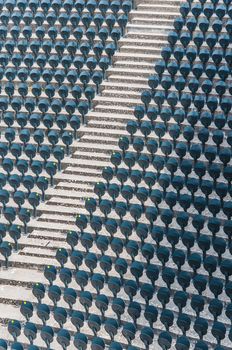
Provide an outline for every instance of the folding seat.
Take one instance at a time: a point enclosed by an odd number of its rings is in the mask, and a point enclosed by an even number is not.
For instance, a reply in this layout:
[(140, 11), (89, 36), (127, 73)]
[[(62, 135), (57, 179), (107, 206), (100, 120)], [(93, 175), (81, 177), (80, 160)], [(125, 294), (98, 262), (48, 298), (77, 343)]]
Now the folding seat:
[(62, 7), (62, 2), (58, 0), (54, 0), (51, 5), (52, 9), (55, 11), (56, 15), (58, 15), (60, 10)]
[(42, 339), (45, 343), (48, 349), (51, 345), (49, 345), (53, 342), (54, 334), (53, 328), (47, 325), (43, 325), (42, 329), (41, 327), (41, 332), (40, 334)]
[(223, 82), (228, 78), (229, 74), (229, 69), (227, 65), (223, 65), (219, 67), (218, 72), (219, 77), (221, 78)]
[[(215, 298), (219, 298), (217, 297), (222, 294), (223, 290), (223, 282), (218, 278), (212, 278), (209, 283), (209, 287), (211, 291), (214, 295)], [(221, 258), (219, 262), (219, 263), (221, 262)]]
[[(60, 59), (63, 56), (65, 48), (65, 43), (62, 41), (56, 41), (55, 45), (54, 46), (56, 52)], [(46, 49), (47, 53), (48, 56), (49, 54), (47, 50), (48, 48), (50, 51), (50, 47), (47, 46), (45, 49)], [(51, 48), (52, 48), (52, 44), (51, 41), (49, 45), (51, 44)]]
[(9, 228), (9, 234), (12, 239), (13, 239), (15, 244), (14, 248), (17, 252), (18, 248), (18, 241), (21, 236), (21, 228), (19, 226), (15, 225), (11, 225)]
[(46, 267), (45, 265), (44, 274), (45, 278), (47, 279), (50, 285), (52, 285), (56, 278), (57, 272), (56, 268), (54, 267), (56, 266), (48, 265)]
[(226, 6), (223, 4), (219, 4), (221, 5), (217, 5), (215, 10), (216, 14), (220, 20), (222, 20), (226, 13)]
[[(48, 31), (48, 35), (50, 39), (54, 42), (56, 40), (58, 33), (56, 27), (53, 26), (49, 28)], [(52, 21), (53, 16), (51, 19)], [(56, 20), (56, 18), (53, 19)]]
[(4, 135), (6, 140), (8, 141), (9, 147), (10, 148), (12, 144), (12, 143), (15, 139), (16, 136), (14, 128), (6, 128), (5, 131), (5, 135)]
[[(172, 52), (171, 48), (168, 46), (164, 46), (166, 47), (163, 47), (161, 51), (161, 55), (163, 59), (166, 63), (168, 62), (171, 56)], [(156, 76), (150, 76), (149, 79), (150, 81), (150, 78), (154, 78), (154, 79), (156, 78), (157, 79)], [(158, 85), (158, 81), (157, 80), (157, 85)], [(155, 87), (157, 87), (156, 85)]]
[(13, 22), (14, 25), (17, 26), (18, 26), (22, 18), (22, 11), (20, 14), (20, 12), (16, 10), (17, 11), (15, 11), (12, 13), (11, 18)]
[[(171, 76), (172, 80), (174, 80), (174, 78), (179, 68), (179, 61), (177, 64), (176, 61), (172, 61), (167, 64), (167, 69), (169, 73)], [(168, 81), (170, 81), (169, 85), (170, 84), (171, 87), (171, 80)], [(166, 84), (168, 88), (169, 88), (167, 84)]]
[(211, 331), (212, 335), (213, 335), (217, 342), (217, 344), (219, 344), (220, 346), (221, 341), (225, 338), (226, 332), (226, 328), (224, 324), (224, 323), (216, 321), (213, 324)]
[(167, 309), (166, 309), (164, 310), (163, 310), (161, 314), (160, 319), (162, 323), (165, 327), (166, 330), (168, 331), (171, 326), (173, 325), (174, 317), (173, 312)]
[(36, 298), (39, 304), (40, 304), (45, 295), (45, 288), (43, 284), (41, 283), (37, 283), (33, 285), (32, 294), (33, 292), (33, 294)]
[[(37, 56), (38, 53), (41, 46), (41, 42), (36, 40), (33, 40), (30, 44), (30, 48), (32, 52), (35, 55), (33, 56)], [(51, 45), (50, 41), (46, 41), (44, 45), (42, 45), (43, 51), (45, 48), (47, 52), (51, 52), (48, 50), (52, 50), (49, 48), (51, 47), (50, 43)], [(26, 51), (27, 47), (26, 43), (28, 42), (26, 40), (23, 46), (22, 44), (22, 50), (19, 50), (21, 51), (23, 50)], [(19, 46), (18, 44), (18, 48), (20, 49)]]
[(84, 288), (88, 283), (88, 277), (89, 277), (87, 273), (88, 272), (82, 271), (84, 270), (80, 270), (76, 272), (75, 279), (77, 283), (80, 287), (83, 292)]
[(70, 310), (72, 310), (73, 306), (76, 302), (77, 295), (76, 291), (72, 288), (66, 288), (64, 292), (64, 297), (63, 295), (64, 300), (68, 305)]
[[(144, 146), (144, 142), (142, 138), (136, 137), (135, 139), (134, 137), (133, 144), (133, 148), (136, 152), (136, 158), (135, 155), (131, 152), (129, 152), (129, 157), (128, 161), (130, 158), (130, 156), (135, 159), (139, 157), (139, 156), (143, 150)], [(127, 157), (127, 154), (126, 155)]]
[(84, 322), (84, 316), (82, 312), (74, 310), (73, 312), (72, 310), (71, 316), (71, 320), (72, 324), (76, 327), (77, 332), (79, 333), (81, 327), (83, 326)]
[(143, 327), (141, 331), (140, 338), (145, 346), (148, 350), (151, 344), (152, 344), (154, 336), (154, 332), (152, 328), (150, 327)]
[(115, 211), (118, 216), (119, 216), (120, 220), (121, 223), (122, 221), (124, 216), (126, 215), (127, 211), (127, 205), (123, 202), (117, 202), (115, 207)]
[[(100, 14), (96, 14), (96, 16), (95, 14), (93, 18), (94, 24), (95, 24), (97, 28), (97, 31), (98, 33), (103, 23), (104, 19), (102, 15)], [(96, 34), (95, 30), (92, 28), (88, 28), (88, 30), (86, 31), (86, 35), (89, 40), (90, 38), (91, 44), (92, 45), (93, 45), (95, 36)], [(87, 34), (88, 32), (89, 34), (88, 36)]]
[(176, 43), (179, 38), (179, 35), (178, 35), (181, 31), (184, 25), (185, 20), (181, 17), (176, 17), (173, 24), (175, 31), (168, 32), (168, 41), (170, 45), (172, 48), (174, 47)]
[[(200, 237), (199, 237), (197, 242), (200, 249), (202, 250), (203, 254), (203, 262), (206, 257), (206, 253), (210, 248), (211, 242), (208, 236), (203, 234), (201, 234)], [(199, 234), (199, 230), (203, 228), (203, 226), (200, 226), (197, 231), (198, 235)], [(194, 221), (193, 224), (194, 228), (196, 225), (196, 224)]]
[(11, 256), (12, 251), (12, 247), (10, 243), (6, 241), (2, 241), (4, 242), (1, 242), (0, 247), (0, 252), (3, 256), (5, 260), (5, 267), (8, 268), (8, 261), (10, 254)]
[(88, 339), (84, 333), (76, 333), (74, 338), (74, 342), (73, 342), (75, 347), (78, 349), (83, 349), (83, 350), (87, 349)]
[(72, 274), (70, 270), (70, 269), (64, 267), (63, 269), (62, 267), (59, 273), (60, 280), (64, 283), (65, 288), (67, 288), (70, 283), (72, 279)]
[(217, 261), (215, 257), (211, 256), (207, 256), (204, 261), (204, 268), (208, 273), (211, 278), (212, 275), (214, 271), (215, 273), (217, 266)]
[(114, 43), (110, 43), (105, 46), (105, 51), (109, 60), (111, 66), (112, 62), (112, 58), (116, 50), (116, 47)]
[(168, 262), (170, 253), (169, 252), (168, 248), (164, 247), (159, 247), (157, 250), (157, 256), (163, 267), (164, 267), (167, 262)]
[(58, 16), (58, 20), (62, 27), (67, 26), (67, 25), (69, 18), (68, 14), (66, 13), (62, 13)]
[(81, 19), (85, 29), (86, 30), (88, 29), (92, 21), (92, 17), (89, 13), (85, 13), (84, 15), (83, 13)]
[(207, 284), (207, 279), (203, 276), (199, 274), (198, 274), (194, 276), (193, 280), (193, 284), (196, 290), (198, 291), (199, 295), (202, 295), (203, 291), (205, 291)]
[(118, 40), (120, 39), (121, 35), (121, 29), (115, 28), (113, 30), (112, 28), (111, 35), (112, 40), (113, 39), (116, 50), (118, 47)]
[(213, 50), (217, 42), (217, 36), (213, 33), (209, 33), (211, 34), (206, 35), (206, 42), (210, 49), (211, 50)]
[(104, 287), (104, 283), (105, 281), (104, 277), (100, 274), (98, 273), (96, 273), (92, 275), (91, 282), (92, 286), (96, 289), (97, 294), (99, 294), (101, 289)]
[[(202, 192), (204, 193), (202, 194), (206, 194), (205, 195), (209, 206), (210, 203), (208, 202), (208, 198), (211, 193), (212, 193), (213, 189), (213, 183), (211, 181), (207, 180), (202, 180), (200, 187)], [(214, 206), (214, 204), (212, 201), (211, 205)], [(217, 202), (215, 204), (217, 207)]]
[(62, 27), (60, 30), (60, 34), (65, 43), (67, 43), (68, 40), (71, 34), (71, 31), (69, 27), (65, 26), (66, 27)]
[(33, 307), (32, 303), (28, 301), (23, 301), (25, 302), (22, 302), (20, 309), (20, 311), (25, 318), (27, 322), (28, 322), (31, 317), (32, 317), (33, 313)]
[(8, 181), (10, 185), (14, 190), (14, 193), (20, 185), (21, 181), (21, 180), (20, 176), (16, 174), (12, 174), (8, 179)]
[(172, 342), (172, 337), (169, 332), (165, 331), (162, 331), (159, 335), (158, 339), (158, 343), (162, 349), (162, 350), (166, 350), (170, 349), (172, 345), (171, 346)]
[(17, 341), (17, 338), (20, 336), (21, 332), (21, 325), (19, 321), (17, 320), (12, 320), (8, 322), (8, 331), (11, 335), (12, 336), (14, 341)]
[(223, 51), (220, 49), (214, 49), (211, 55), (213, 62), (217, 65), (215, 66), (219, 66), (220, 62), (221, 63), (223, 56)]
[(177, 200), (177, 196), (175, 192), (171, 191), (172, 192), (168, 192), (165, 197), (165, 201), (169, 207), (170, 209), (174, 209), (173, 208), (176, 204)]
[(136, 329), (135, 325), (131, 323), (128, 323), (128, 322), (124, 324), (122, 331), (123, 336), (125, 337), (129, 345), (131, 344), (135, 337)]
[(93, 244), (93, 238), (91, 234), (87, 233), (83, 233), (81, 236), (80, 241), (83, 247), (86, 249), (86, 253), (88, 253), (88, 251), (89, 251)]
[(191, 33), (182, 31), (182, 33), (180, 35), (180, 41), (184, 48), (186, 48), (190, 42), (191, 40), (191, 36), (194, 29), (193, 28), (195, 27), (196, 23), (197, 22), (192, 19), (190, 25), (190, 21), (189, 19), (186, 23), (186, 27), (187, 26), (190, 32)]
[(53, 188), (54, 184), (54, 177), (57, 171), (57, 164), (51, 161), (50, 161), (45, 164), (45, 169), (47, 173), (50, 177), (50, 184)]
[(14, 40), (17, 41), (18, 37), (19, 39), (20, 31), (20, 27), (18, 26), (13, 26), (12, 28), (11, 26), (10, 33), (11, 35)]
[(25, 193), (22, 191), (15, 191), (13, 195), (13, 199), (16, 204), (18, 205), (19, 210), (20, 210), (22, 206), (25, 202), (26, 198)]
[(228, 149), (224, 148), (226, 149), (221, 149), (219, 152), (219, 158), (225, 167), (230, 161), (231, 157), (231, 153), (230, 149)]
[(111, 14), (110, 14), (106, 16), (105, 21), (107, 25), (109, 32), (111, 33), (112, 30), (116, 22), (116, 18), (115, 15)]
[(214, 321), (218, 320), (217, 319), (221, 314), (223, 309), (223, 305), (221, 301), (217, 299), (212, 299), (209, 304), (209, 307), (208, 308), (210, 312), (213, 316), (214, 317)]
[(198, 53), (204, 41), (204, 37), (202, 33), (201, 32), (193, 34), (193, 41), (197, 48)]
[(31, 37), (32, 33), (32, 27), (31, 29), (30, 25), (26, 25), (24, 28), (23, 26), (22, 33), (25, 38), (25, 39), (29, 41)]
[(7, 82), (5, 86), (5, 92), (9, 98), (10, 99), (10, 103), (14, 94), (14, 84), (11, 82)]
[(35, 178), (34, 180), (33, 176), (29, 175), (24, 175), (22, 181), (23, 186), (27, 189), (28, 193), (28, 196), (31, 192), (31, 191), (35, 184)]
[(182, 105), (185, 110), (186, 112), (190, 106), (192, 101), (192, 97), (191, 94), (185, 93), (183, 93), (180, 99), (180, 101)]
[[(164, 90), (165, 90), (166, 94), (167, 92), (170, 88), (172, 84), (172, 80), (171, 77), (167, 76), (163, 76), (160, 83)], [(148, 105), (150, 102), (150, 101), (146, 104)], [(147, 108), (146, 109), (147, 111)]]
[(43, 25), (44, 22), (46, 17), (45, 16), (43, 12), (39, 12), (32, 14), (34, 15), (34, 19), (37, 25), (39, 26)]
[(54, 147), (58, 142), (59, 140), (59, 135), (57, 131), (55, 130), (50, 130), (48, 134), (48, 141), (51, 143), (52, 147), (53, 149)]
[(157, 247), (158, 249), (160, 245), (160, 243), (163, 239), (163, 235), (164, 235), (163, 229), (159, 228), (161, 227), (156, 226), (155, 228), (154, 226), (151, 232), (151, 235), (153, 239), (154, 240), (155, 240)]
[[(131, 230), (129, 234), (124, 234), (126, 238), (126, 239), (128, 242), (126, 245), (126, 249), (127, 253), (131, 256), (133, 262), (134, 262), (134, 258), (138, 255), (139, 246), (138, 246), (137, 242), (130, 240), (128, 240), (128, 236), (131, 235), (131, 231), (132, 232)], [(131, 228), (132, 230), (132, 225)]]
[(89, 12), (91, 16), (94, 16), (94, 13), (97, 7), (97, 4), (95, 0), (88, 0), (86, 6), (86, 7)]
[(177, 279), (180, 286), (182, 287), (183, 291), (187, 291), (186, 290), (189, 286), (190, 285), (191, 277), (190, 273), (185, 271), (181, 271), (178, 275)]
[(101, 327), (101, 320), (99, 316), (95, 314), (90, 314), (90, 316), (88, 318), (88, 324), (89, 328), (93, 331), (94, 336), (96, 336), (99, 331)]
[[(71, 252), (70, 259), (70, 260), (75, 267), (77, 271), (80, 265), (81, 265), (83, 260), (83, 255), (79, 252), (74, 250)], [(71, 240), (70, 236), (74, 236), (69, 234), (71, 233), (69, 233), (67, 236), (67, 237), (69, 236), (69, 239), (66, 239), (66, 240), (68, 244), (70, 240)], [(75, 243), (71, 242), (70, 243), (74, 244)]]
[[(9, 80), (11, 82), (15, 79), (16, 75), (16, 71), (15, 68), (7, 68), (5, 71), (5, 75), (8, 81)], [(10, 54), (12, 54), (11, 52)]]
[(92, 275), (93, 273), (93, 272), (97, 265), (97, 258), (95, 254), (93, 253), (88, 253), (85, 258), (85, 263), (86, 265), (89, 269), (91, 273)]
[(75, 0), (75, 6), (74, 4), (76, 11), (77, 9), (77, 11), (80, 16), (85, 6), (85, 4), (83, 0), (77, 0), (76, 2)]
[(81, 304), (84, 306), (86, 314), (87, 314), (87, 318), (89, 314), (89, 308), (91, 307), (92, 303), (92, 296), (90, 292), (86, 291), (82, 291), (80, 294), (80, 299), (79, 299)]
[(169, 289), (171, 289), (171, 286), (174, 282), (175, 277), (175, 273), (173, 269), (171, 268), (169, 268), (165, 267), (162, 272), (162, 278), (163, 280), (166, 284)]
[[(37, 333), (37, 329), (35, 325), (35, 324), (28, 322), (25, 325), (24, 329), (24, 333), (25, 335), (28, 339), (30, 343), (31, 345), (36, 337)], [(30, 349), (34, 349), (33, 346), (29, 346)], [(34, 348), (37, 349), (37, 347)]]
[(59, 287), (55, 285), (50, 285), (48, 289), (48, 297), (50, 298), (54, 305), (56, 307), (59, 300), (60, 300), (61, 296), (61, 291), (60, 287)]
[[(96, 241), (96, 244), (99, 250), (100, 250), (102, 255), (107, 251), (109, 243), (109, 241), (107, 237), (100, 235), (99, 235)], [(102, 223), (99, 218), (99, 220), (93, 220), (95, 219), (94, 217), (90, 224), (93, 229), (95, 229), (96, 236), (97, 234), (98, 236), (98, 232), (100, 232), (100, 231), (102, 227)], [(95, 228), (95, 223), (96, 221), (96, 226), (98, 226), (99, 227)], [(98, 219), (97, 217), (96, 219)], [(99, 229), (100, 227), (100, 230)]]
[(204, 335), (208, 334), (207, 333), (208, 327), (208, 321), (206, 319), (199, 317), (197, 317), (194, 324), (194, 327), (193, 327), (196, 332), (199, 336), (200, 339), (202, 339)]
[[(147, 115), (148, 119), (152, 122), (153, 125), (153, 121), (155, 121), (158, 115), (158, 111), (156, 107), (150, 107), (152, 106), (148, 107), (147, 111)], [(139, 106), (142, 108), (144, 107)], [(145, 111), (144, 112), (145, 114)]]
[(230, 38), (228, 34), (221, 34), (218, 39), (218, 41), (223, 50), (223, 51), (227, 49), (230, 41), (229, 37)]
[(67, 261), (68, 257), (68, 253), (66, 249), (64, 248), (59, 248), (56, 253), (56, 258), (59, 263), (60, 263), (62, 269), (63, 266), (64, 268), (64, 265)]
[[(45, 84), (49, 84), (50, 85), (46, 85), (45, 90), (45, 94), (50, 98), (52, 98), (54, 95), (54, 87), (50, 84), (49, 83), (51, 82), (53, 75), (52, 71), (49, 69), (45, 69), (42, 73), (42, 79), (47, 83)], [(55, 78), (56, 80), (56, 72), (54, 76)], [(62, 70), (61, 72), (63, 72)]]
[(79, 24), (80, 21), (80, 17), (78, 13), (74, 13), (70, 14), (69, 12), (69, 19), (73, 28), (77, 28)]
[(3, 25), (7, 26), (8, 23), (10, 18), (10, 14), (9, 12), (4, 10), (3, 12), (2, 10), (1, 17), (1, 21), (3, 24)]
[(76, 40), (77, 42), (79, 46), (81, 41), (81, 40), (83, 36), (83, 32), (82, 28), (78, 27), (74, 29), (73, 32), (74, 33), (72, 33)]

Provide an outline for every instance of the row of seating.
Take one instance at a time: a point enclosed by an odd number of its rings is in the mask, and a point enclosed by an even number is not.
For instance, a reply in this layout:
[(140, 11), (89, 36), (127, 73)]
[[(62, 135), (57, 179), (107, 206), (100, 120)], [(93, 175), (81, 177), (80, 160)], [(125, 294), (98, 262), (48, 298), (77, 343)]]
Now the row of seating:
[[(48, 348), (57, 342), (65, 349), (73, 346), (78, 349), (86, 349), (89, 344), (93, 350), (133, 348), (153, 349), (159, 346), (164, 350), (175, 348), (181, 350), (229, 349), (228, 344), (232, 341), (231, 322), (231, 302), (232, 298), (231, 277), (232, 272), (231, 247), (231, 218), (232, 212), (231, 189), (231, 130), (230, 65), (231, 60), (226, 35), (220, 34), (225, 25), (229, 28), (230, 4), (188, 2), (180, 7), (182, 18), (174, 22), (174, 31), (168, 35), (169, 46), (162, 51), (163, 60), (155, 64), (155, 75), (149, 78), (150, 89), (141, 93), (141, 105), (134, 108), (135, 119), (126, 124), (127, 135), (119, 139), (117, 152), (112, 153), (110, 166), (103, 169), (102, 180), (94, 185), (94, 195), (85, 201), (86, 214), (81, 213), (76, 216), (77, 232), (68, 232), (66, 240), (70, 248), (57, 250), (53, 265), (45, 266), (44, 273), (46, 283), (35, 283), (32, 292), (37, 301), (34, 305), (28, 301), (21, 305), (21, 311), (27, 322), (24, 326), (15, 320), (9, 322), (8, 329), (15, 343), (23, 331), (33, 345), (40, 336)], [(208, 35), (213, 29), (216, 35), (215, 44), (211, 45)], [(69, 313), (74, 332), (68, 324)], [(53, 318), (57, 322), (55, 327), (50, 325)], [(194, 37), (195, 43), (196, 47), (192, 48), (191, 41)], [(219, 52), (217, 43), (221, 45)]]
[(2, 227), (0, 247), (0, 252), (5, 259), (7, 266), (13, 247), (7, 240), (10, 236), (14, 243), (14, 249), (18, 250), (18, 241), (22, 233), (27, 235), (29, 219), (37, 216), (39, 203), (45, 200), (45, 194), (48, 187), (54, 185), (54, 177), (57, 172), (62, 170), (62, 162), (65, 155), (69, 156), (73, 145), (73, 141), (77, 139), (80, 126), (86, 122), (86, 114), (92, 107), (92, 99), (99, 93), (100, 85), (111, 62), (112, 57), (117, 49), (117, 44), (124, 31), (132, 5), (131, 1), (73, 1), (10, 1), (6, 0), (0, 3), (1, 12), (0, 17), (0, 66), (1, 92), (0, 103), (2, 136), (0, 146), (1, 169), (0, 176), (0, 195), (2, 206), (1, 213), (5, 223)]
[[(90, 281), (98, 296), (100, 285), (103, 291), (107, 287), (116, 299), (122, 287), (129, 298), (130, 302), (137, 302), (138, 291), (144, 300), (144, 304), (160, 303), (160, 310), (152, 313), (160, 316), (160, 320), (167, 332), (172, 332), (172, 325), (175, 318), (173, 311), (169, 310), (170, 300), (176, 304), (179, 315), (187, 327), (180, 321), (179, 325), (183, 336), (189, 336), (187, 324), (192, 324), (200, 339), (195, 345), (195, 349), (208, 349), (207, 344), (220, 344), (226, 338), (231, 339), (229, 330), (220, 317), (224, 311), (229, 318), (230, 301), (224, 297), (229, 295), (231, 267), (230, 250), (231, 212), (231, 165), (230, 134), (225, 126), (230, 124), (231, 98), (215, 96), (215, 90), (211, 89), (212, 95), (205, 100), (198, 96), (199, 106), (198, 111), (193, 110), (197, 107), (191, 95), (184, 91), (179, 94), (173, 92), (175, 74), (171, 73), (173, 54), (178, 53), (178, 41), (170, 45), (170, 55), (163, 64), (164, 70), (148, 80), (153, 91), (145, 91), (141, 97), (143, 105), (135, 108), (136, 122), (129, 121), (126, 128), (131, 137), (122, 137), (119, 141), (120, 152), (114, 152), (111, 157), (112, 166), (103, 169), (103, 177), (106, 182), (98, 182), (94, 189), (97, 198), (88, 198), (84, 206), (89, 213), (89, 218), (82, 214), (77, 216), (76, 222), (79, 232), (79, 237), (73, 232), (68, 237), (73, 252), (61, 250), (56, 253), (61, 265), (59, 272), (54, 268), (52, 285), (57, 277), (64, 283), (64, 275), (68, 274), (70, 283), (75, 280), (80, 287), (82, 282), (82, 293), (86, 291)], [(172, 348), (172, 333), (162, 333), (158, 339), (159, 345), (164, 349)], [(195, 78), (202, 87), (216, 84), (213, 75), (209, 79), (210, 83), (199, 80), (200, 75)], [(188, 323), (185, 312), (186, 303), (191, 306), (194, 316)], [(220, 70), (222, 82), (227, 80), (229, 67)], [(207, 321), (202, 314), (207, 315), (212, 314), (214, 322), (210, 330)], [(207, 332), (211, 331), (216, 340), (201, 340), (206, 337)], [(190, 347), (183, 342), (180, 346), (177, 339), (176, 349), (186, 349)], [(64, 265), (68, 263), (68, 254), (76, 272)], [(186, 77), (182, 87), (192, 86)], [(110, 277), (110, 271), (117, 272), (117, 279)], [(141, 315), (136, 307), (133, 320)], [(182, 101), (183, 109), (177, 108), (178, 100)], [(204, 61), (202, 67), (202, 74), (207, 68)], [(215, 60), (216, 72), (220, 60)], [(185, 57), (187, 50), (179, 51)], [(100, 284), (96, 285), (96, 274)], [(182, 61), (176, 59), (176, 66)], [(170, 70), (165, 69), (170, 62)], [(144, 283), (145, 275), (149, 282)], [(161, 64), (155, 66), (156, 72)], [(195, 140), (197, 135), (201, 143)], [(156, 319), (152, 325), (156, 328)], [(194, 67), (189, 65), (189, 72)], [(209, 138), (214, 143), (208, 144)], [(99, 255), (93, 254), (98, 249)], [(127, 252), (129, 261), (124, 256)], [(83, 262), (85, 267), (81, 270)], [(198, 57), (199, 51), (195, 50)], [(225, 137), (229, 142), (225, 143)]]
[[(76, 10), (78, 15), (81, 15), (83, 11), (88, 12), (92, 15), (94, 15), (94, 12), (99, 9), (104, 16), (109, 10), (116, 16), (121, 10), (126, 14), (130, 13), (131, 7), (131, 1), (120, 1), (116, 0), (112, 1), (104, 0), (99, 1), (91, 0), (86, 1), (80, 0), (73, 1), (67, 0), (63, 2), (55, 0), (51, 1), (47, 0), (39, 1), (31, 0), (33, 1), (8, 1), (1, 1), (0, 8), (2, 13), (0, 17), (0, 21), (5, 24), (9, 24), (8, 23), (11, 18), (14, 24), (18, 24), (22, 17), (26, 24), (31, 24), (32, 20), (37, 20), (35, 19), (40, 18), (40, 22), (36, 22), (39, 26), (42, 17), (42, 19), (46, 16), (50, 22), (48, 24), (54, 24), (55, 19), (59, 16), (66, 19), (66, 22), (70, 21), (72, 24), (72, 19), (79, 16), (72, 16), (74, 8)], [(79, 24), (75, 22), (75, 27)]]

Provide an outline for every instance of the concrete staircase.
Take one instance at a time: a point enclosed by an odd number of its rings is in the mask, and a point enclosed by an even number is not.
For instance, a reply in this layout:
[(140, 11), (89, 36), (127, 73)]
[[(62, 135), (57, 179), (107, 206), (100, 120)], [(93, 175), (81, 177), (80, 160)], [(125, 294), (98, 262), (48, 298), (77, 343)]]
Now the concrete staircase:
[[(42, 272), (45, 265), (49, 264), (58, 265), (55, 259), (56, 248), (67, 246), (65, 239), (68, 230), (75, 230), (75, 217), (77, 213), (85, 213), (84, 202), (86, 197), (93, 196), (93, 186), (101, 177), (102, 170), (105, 166), (110, 165), (110, 158), (112, 151), (116, 151), (119, 137), (128, 134), (125, 130), (126, 122), (134, 118), (133, 113), (134, 106), (141, 103), (140, 96), (141, 92), (148, 88), (147, 79), (154, 71), (153, 66), (156, 59), (160, 57), (160, 50), (166, 42), (167, 32), (171, 29), (174, 18), (178, 16), (180, 0), (143, 0), (131, 13), (126, 35), (120, 41), (120, 50), (115, 54), (113, 64), (107, 73), (107, 80), (103, 82), (100, 95), (95, 98), (93, 108), (87, 116), (88, 124), (80, 129), (81, 137), (72, 149), (72, 154), (64, 160), (65, 168), (55, 176), (55, 187), (48, 189), (47, 194), (47, 201), (38, 207), (40, 214), (37, 219), (32, 219), (29, 225), (29, 235), (19, 240), (19, 253), (13, 253), (10, 259), (10, 266), (8, 270), (1, 268), (0, 273), (0, 321), (4, 324), (10, 319), (22, 319), (18, 306), (24, 300), (36, 301), (29, 289), (35, 282), (47, 283)], [(0, 337), (8, 338), (6, 327), (2, 326), (0, 330)], [(45, 345), (38, 340), (38, 346)], [(142, 342), (136, 345), (142, 349)], [(70, 321), (70, 330), (74, 329)], [(59, 349), (58, 343), (54, 348)], [(25, 339), (22, 335), (21, 342)], [(33, 322), (39, 321), (33, 318)]]

